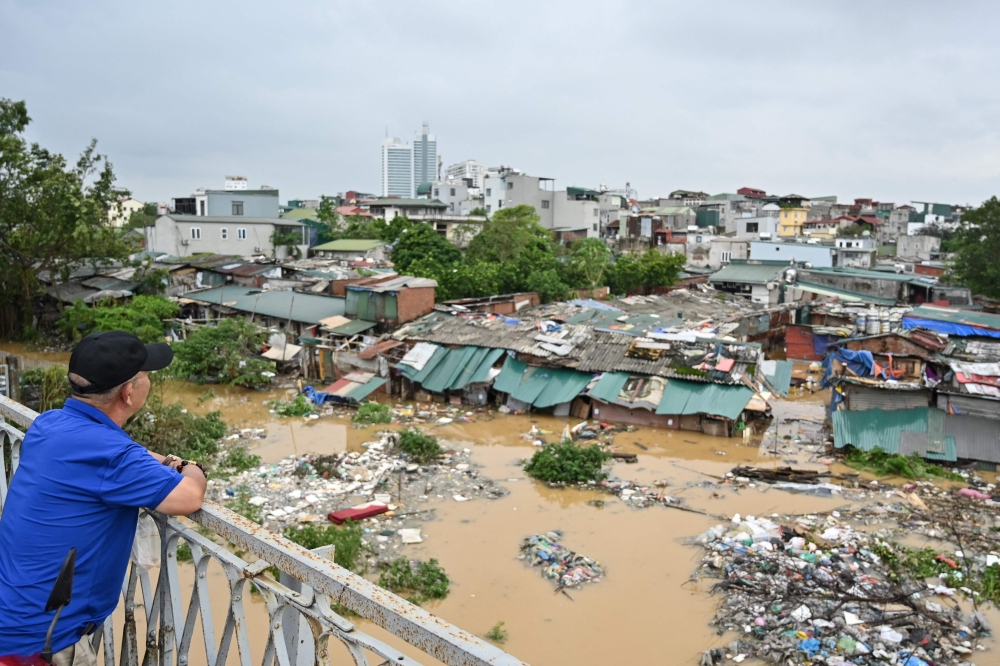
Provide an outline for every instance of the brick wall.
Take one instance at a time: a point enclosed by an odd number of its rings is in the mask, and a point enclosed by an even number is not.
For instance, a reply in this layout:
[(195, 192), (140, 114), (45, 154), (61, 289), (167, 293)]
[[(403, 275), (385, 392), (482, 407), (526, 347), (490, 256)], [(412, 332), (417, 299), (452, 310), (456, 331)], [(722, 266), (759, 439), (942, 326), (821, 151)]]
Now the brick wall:
[(435, 303), (435, 287), (419, 287), (417, 288), (406, 288), (398, 291), (397, 302), (398, 306), (397, 323), (400, 324), (411, 321), (432, 311)]

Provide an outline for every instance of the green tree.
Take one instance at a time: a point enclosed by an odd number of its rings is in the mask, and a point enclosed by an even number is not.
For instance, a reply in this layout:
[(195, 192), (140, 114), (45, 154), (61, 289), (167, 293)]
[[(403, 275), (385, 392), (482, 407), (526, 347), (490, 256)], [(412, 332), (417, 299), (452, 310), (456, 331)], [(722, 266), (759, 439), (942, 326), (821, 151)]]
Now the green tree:
[(539, 224), (540, 218), (533, 207), (527, 204), (498, 210), (470, 243), (466, 257), (473, 263), (487, 261), (502, 263), (512, 260), (530, 248), (547, 249), (550, 254), (554, 254), (552, 234)]
[(480, 206), (475, 208), (470, 211), (470, 216), (488, 217), (488, 214), (485, 208)]
[(118, 231), (107, 224), (109, 210), (119, 199), (128, 195), (127, 190), (116, 187), (113, 167), (106, 157), (96, 152), (96, 139), (86, 147), (74, 165), (69, 165), (63, 156), (26, 141), (23, 134), (30, 121), (25, 103), (0, 98), (0, 320), (3, 324), (0, 334), (34, 337), (37, 333), (35, 298), (44, 293), (35, 275), (45, 272), (52, 276), (65, 275), (71, 265), (87, 258), (126, 259), (132, 248)]
[(538, 293), (544, 302), (548, 302), (565, 299), (568, 295), (569, 291), (569, 287), (562, 281), (558, 271), (552, 268), (541, 271), (535, 271), (530, 274), (526, 283), (526, 290)]
[(392, 252), (392, 259), (398, 272), (403, 273), (408, 273), (411, 265), (421, 259), (435, 261), (443, 267), (448, 267), (459, 262), (462, 258), (459, 250), (428, 225), (421, 223), (417, 223), (409, 226), (401, 235)]
[(686, 257), (678, 253), (662, 253), (653, 248), (649, 248), (640, 258), (639, 263), (642, 270), (642, 280), (644, 285), (650, 287), (669, 286), (676, 283), (686, 263)]
[(134, 334), (147, 343), (163, 341), (165, 328), (164, 320), (176, 316), (179, 306), (174, 302), (162, 296), (136, 295), (128, 304), (119, 304), (109, 300), (96, 303), (91, 307), (81, 301), (77, 301), (63, 312), (56, 324), (71, 340), (75, 341), (90, 333), (114, 330), (123, 330)]
[(643, 282), (643, 269), (637, 256), (633, 254), (620, 254), (608, 269), (607, 281), (612, 293), (619, 295), (628, 295), (636, 292)]
[(1000, 298), (1000, 262), (996, 261), (1000, 254), (1000, 200), (995, 196), (985, 202), (978, 208), (965, 213), (951, 243), (956, 255), (953, 262), (952, 271), (955, 277), (971, 289), (973, 293), (993, 298)]
[(341, 216), (337, 211), (336, 199), (323, 195), (317, 208), (315, 214), (316, 219), (324, 226), (318, 231), (317, 238), (317, 244), (323, 244), (338, 239), (342, 230)]
[(604, 278), (608, 268), (610, 257), (610, 251), (604, 242), (596, 238), (588, 238), (577, 241), (572, 245), (569, 260), (569, 264), (573, 271), (574, 276), (578, 276), (584, 281), (580, 283), (574, 283), (574, 286), (583, 286), (591, 289), (604, 285)]
[(127, 223), (123, 226), (126, 230), (135, 229), (140, 229), (154, 225), (157, 218), (157, 204), (153, 203), (145, 203), (142, 209), (134, 211), (130, 216)]
[(258, 357), (268, 333), (241, 317), (220, 320), (216, 326), (202, 326), (190, 334), (186, 340), (174, 345), (175, 358), (170, 370), (178, 377), (192, 378), (202, 382), (211, 381), (254, 388), (269, 384), (274, 376), (275, 364)]
[(842, 237), (858, 237), (862, 236), (863, 232), (868, 231), (867, 227), (855, 223), (845, 226), (839, 228), (836, 235)]

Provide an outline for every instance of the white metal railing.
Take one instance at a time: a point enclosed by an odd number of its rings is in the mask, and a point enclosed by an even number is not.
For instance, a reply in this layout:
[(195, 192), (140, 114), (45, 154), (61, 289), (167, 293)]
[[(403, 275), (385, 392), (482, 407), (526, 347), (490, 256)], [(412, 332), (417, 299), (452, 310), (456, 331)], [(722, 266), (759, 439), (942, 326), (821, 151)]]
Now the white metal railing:
[[(332, 611), (332, 603), (339, 603), (435, 659), (451, 665), (521, 665), (522, 661), (333, 563), (327, 551), (310, 551), (212, 502), (206, 502), (201, 510), (187, 517), (257, 559), (251, 563), (172, 517), (151, 512), (160, 531), (162, 567), (149, 571), (132, 564), (122, 588), (125, 624), (116, 661), (114, 627), (110, 617), (93, 636), (95, 648), (103, 650), (104, 666), (188, 666), (197, 628), (203, 636), (205, 661), (209, 666), (225, 665), (234, 643), (239, 666), (295, 666), (331, 664), (331, 638), (341, 642), (357, 666), (369, 666), (369, 653), (378, 656), (380, 665), (415, 665), (419, 663), (380, 640), (361, 632), (352, 622)], [(2, 513), (10, 479), (17, 470), (24, 433), (38, 414), (0, 395), (0, 509)], [(248, 580), (261, 592), (269, 619), (267, 642), (262, 655), (251, 655), (243, 596), (249, 593)], [(221, 634), (217, 633), (210, 602), (207, 565), (213, 560), (223, 567), (229, 590), (228, 608)], [(184, 608), (176, 549), (182, 540), (190, 547), (195, 577), (189, 603)], [(137, 612), (142, 614), (148, 631), (141, 640), (137, 633)], [(273, 565), (281, 570), (283, 584), (264, 574)], [(142, 603), (136, 604), (138, 590), (142, 591)]]

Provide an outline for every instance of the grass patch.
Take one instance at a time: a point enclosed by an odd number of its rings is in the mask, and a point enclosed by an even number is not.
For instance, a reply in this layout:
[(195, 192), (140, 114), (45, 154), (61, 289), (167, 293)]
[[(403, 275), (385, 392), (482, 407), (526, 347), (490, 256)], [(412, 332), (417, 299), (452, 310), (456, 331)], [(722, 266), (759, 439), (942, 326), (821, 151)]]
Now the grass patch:
[(844, 459), (845, 464), (853, 468), (874, 473), (879, 476), (898, 476), (911, 479), (921, 479), (934, 478), (960, 481), (964, 478), (938, 465), (924, 460), (917, 455), (905, 456), (897, 454), (889, 454), (879, 447), (867, 452), (851, 446), (847, 452)]
[(448, 595), (450, 582), (444, 570), (436, 560), (410, 562), (406, 557), (401, 557), (388, 565), (387, 569), (383, 571), (379, 578), (378, 585), (395, 593), (402, 595), (412, 603), (419, 605), (430, 599), (443, 599)]
[(306, 416), (310, 414), (314, 411), (312, 402), (302, 394), (299, 394), (291, 401), (276, 400), (271, 402), (271, 407), (277, 415), (284, 417)]
[(406, 428), (400, 432), (399, 445), (400, 450), (405, 453), (415, 462), (422, 465), (429, 464), (440, 458), (443, 452), (436, 438), (415, 428)]
[(602, 450), (595, 444), (585, 447), (577, 445), (568, 439), (559, 443), (546, 446), (536, 452), (524, 468), (525, 473), (534, 478), (551, 483), (583, 483), (599, 480), (607, 475), (601, 470), (605, 462), (611, 458), (611, 454)]
[(381, 424), (390, 423), (393, 417), (391, 408), (387, 405), (374, 402), (369, 402), (361, 405), (352, 418), (352, 422), (362, 423)]
[(708, 372), (695, 368), (684, 366), (671, 366), (671, 368), (676, 374), (684, 376), (708, 377)]
[(251, 453), (245, 444), (240, 443), (229, 447), (220, 455), (217, 464), (216, 475), (221, 478), (228, 478), (234, 475), (259, 467), (261, 463), (261, 457)]
[(503, 621), (499, 621), (485, 634), (485, 638), (495, 643), (501, 644), (506, 642), (508, 635), (508, 631), (504, 627), (505, 623)]
[(358, 572), (364, 568), (365, 564), (364, 556), (370, 551), (370, 547), (365, 544), (362, 539), (363, 529), (360, 524), (348, 520), (340, 527), (332, 525), (325, 526), (307, 525), (303, 527), (289, 526), (284, 529), (283, 536), (309, 550), (330, 545), (334, 545), (334, 560), (336, 564), (352, 571)]

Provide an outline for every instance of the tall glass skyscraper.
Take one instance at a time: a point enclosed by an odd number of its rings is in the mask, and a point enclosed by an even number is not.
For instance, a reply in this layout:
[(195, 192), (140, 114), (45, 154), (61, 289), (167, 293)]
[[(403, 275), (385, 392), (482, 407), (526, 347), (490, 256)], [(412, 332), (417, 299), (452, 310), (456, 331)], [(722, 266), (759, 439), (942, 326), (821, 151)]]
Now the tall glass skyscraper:
[(425, 183), (430, 183), (437, 180), (437, 156), (436, 137), (429, 134), (429, 125), (424, 122), (421, 134), (415, 137), (413, 152), (413, 182), (415, 188)]
[(398, 137), (384, 139), (381, 144), (382, 180), (382, 196), (396, 196), (411, 199), (414, 195), (414, 187), (413, 168), (414, 160), (413, 149)]

